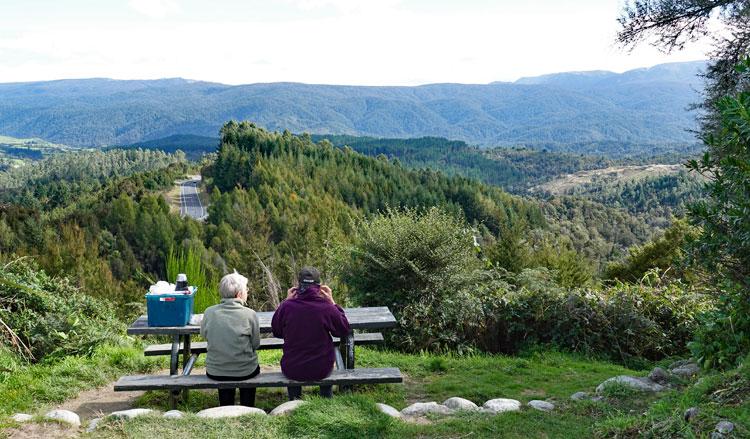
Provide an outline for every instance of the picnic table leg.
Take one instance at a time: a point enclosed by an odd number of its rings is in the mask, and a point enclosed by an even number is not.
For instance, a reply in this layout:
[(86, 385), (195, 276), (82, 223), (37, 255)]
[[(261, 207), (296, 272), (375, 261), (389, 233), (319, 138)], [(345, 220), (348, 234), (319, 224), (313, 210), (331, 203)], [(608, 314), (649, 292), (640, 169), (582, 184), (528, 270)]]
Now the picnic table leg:
[[(170, 375), (172, 376), (177, 375), (178, 369), (179, 355), (180, 335), (174, 335), (172, 344), (170, 362)], [(171, 410), (176, 408), (176, 397), (179, 391), (169, 390), (169, 402)]]
[[(341, 338), (340, 342), (339, 351), (340, 355), (342, 358), (342, 362), (345, 369), (354, 369), (354, 336), (353, 331), (346, 336)], [(339, 386), (339, 391), (350, 391), (352, 388), (352, 386)]]
[[(189, 360), (191, 356), (191, 334), (185, 334), (184, 337), (183, 362), (183, 374), (188, 366)], [(182, 393), (183, 402), (187, 403), (189, 398), (189, 389), (184, 389)]]
[(341, 370), (345, 369), (344, 361), (340, 349), (336, 350), (335, 349), (336, 366), (337, 370)]

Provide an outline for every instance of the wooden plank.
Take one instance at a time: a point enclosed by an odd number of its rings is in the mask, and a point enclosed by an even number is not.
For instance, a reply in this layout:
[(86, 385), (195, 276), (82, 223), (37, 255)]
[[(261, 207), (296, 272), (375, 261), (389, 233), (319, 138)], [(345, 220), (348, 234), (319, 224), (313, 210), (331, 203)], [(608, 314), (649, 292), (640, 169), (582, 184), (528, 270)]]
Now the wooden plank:
[(286, 378), (281, 372), (262, 373), (255, 377), (248, 380), (232, 381), (214, 381), (204, 375), (171, 376), (157, 375), (124, 376), (117, 381), (114, 386), (114, 391), (204, 389), (236, 388), (281, 387), (292, 386), (343, 385), (401, 383), (403, 379), (399, 368), (362, 368), (354, 369), (334, 370), (328, 377), (321, 380), (297, 381)]
[[(384, 342), (383, 333), (361, 333), (355, 335), (355, 342), (359, 345), (370, 345)], [(159, 344), (147, 346), (144, 351), (144, 356), (151, 356), (170, 355), (171, 351), (171, 344)], [(262, 338), (259, 350), (280, 349), (283, 347), (283, 339), (275, 338)], [(207, 342), (193, 342), (191, 346), (191, 353), (205, 354), (207, 351)], [(337, 346), (340, 342), (339, 338), (333, 336), (333, 344)], [(184, 352), (180, 349), (180, 353)]]
[[(344, 308), (346, 315), (352, 329), (376, 329), (389, 328), (397, 326), (397, 321), (393, 315), (387, 307), (368, 307), (364, 308)], [(128, 335), (146, 335), (150, 334), (167, 335), (196, 334), (200, 333), (200, 327), (192, 325), (176, 327), (148, 327), (147, 316), (144, 315), (139, 317), (127, 330)], [(261, 333), (271, 333), (271, 320), (273, 315), (273, 311), (267, 312), (257, 312)]]

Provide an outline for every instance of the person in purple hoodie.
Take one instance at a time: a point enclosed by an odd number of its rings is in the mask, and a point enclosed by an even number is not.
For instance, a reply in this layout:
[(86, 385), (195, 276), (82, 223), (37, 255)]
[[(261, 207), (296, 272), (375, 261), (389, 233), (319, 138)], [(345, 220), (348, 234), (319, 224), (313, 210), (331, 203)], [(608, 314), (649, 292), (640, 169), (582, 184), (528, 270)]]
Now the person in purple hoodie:
[[(350, 326), (343, 309), (334, 302), (331, 289), (325, 285), (321, 285), (319, 271), (311, 267), (304, 267), (298, 275), (298, 287), (289, 289), (287, 298), (274, 313), (272, 320), (273, 336), (284, 339), (281, 369), (286, 377), (298, 381), (323, 379), (332, 372), (335, 360), (335, 349), (331, 336), (344, 337), (350, 333)], [(288, 391), (289, 400), (300, 399), (302, 392), (301, 386), (289, 386)], [(328, 398), (332, 397), (332, 386), (320, 386), (320, 395)]]

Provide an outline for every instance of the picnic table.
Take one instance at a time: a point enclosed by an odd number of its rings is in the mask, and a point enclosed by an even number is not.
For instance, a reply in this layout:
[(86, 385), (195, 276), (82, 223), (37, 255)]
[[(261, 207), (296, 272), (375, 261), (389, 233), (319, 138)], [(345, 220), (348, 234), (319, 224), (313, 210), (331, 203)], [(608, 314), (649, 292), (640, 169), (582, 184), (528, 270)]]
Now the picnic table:
[[(348, 320), (352, 331), (345, 337), (341, 338), (336, 357), (336, 361), (338, 369), (354, 369), (355, 363), (355, 339), (354, 330), (373, 330), (397, 327), (396, 319), (387, 307), (363, 307), (361, 308), (343, 308)], [(200, 325), (156, 327), (148, 325), (147, 315), (141, 315), (127, 328), (127, 335), (166, 335), (172, 337), (172, 341), (170, 357), (170, 376), (178, 375), (180, 350), (183, 354), (182, 375), (189, 375), (197, 358), (191, 351), (191, 335), (200, 333)], [(261, 333), (272, 333), (271, 322), (274, 311), (256, 313), (258, 318)], [(171, 393), (170, 398), (173, 406), (175, 395)], [(187, 397), (187, 388), (184, 392), (184, 396)], [(180, 346), (181, 341), (183, 345), (181, 350)]]

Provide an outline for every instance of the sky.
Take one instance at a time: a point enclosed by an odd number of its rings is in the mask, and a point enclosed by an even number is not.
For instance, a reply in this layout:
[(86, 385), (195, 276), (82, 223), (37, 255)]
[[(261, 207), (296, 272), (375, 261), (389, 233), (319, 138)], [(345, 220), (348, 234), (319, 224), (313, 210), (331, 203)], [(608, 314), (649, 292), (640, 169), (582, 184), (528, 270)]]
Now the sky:
[(710, 45), (701, 40), (682, 52), (667, 55), (645, 44), (630, 52), (614, 45), (621, 0), (209, 0), (0, 0), (0, 83), (75, 78), (105, 77), (119, 79), (150, 79), (176, 77), (232, 84), (287, 81), (326, 84), (379, 85), (410, 85), (445, 82), (478, 83), (515, 80), (519, 77), (566, 71), (597, 70), (622, 71), (661, 63), (705, 59)]

